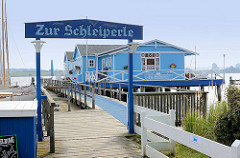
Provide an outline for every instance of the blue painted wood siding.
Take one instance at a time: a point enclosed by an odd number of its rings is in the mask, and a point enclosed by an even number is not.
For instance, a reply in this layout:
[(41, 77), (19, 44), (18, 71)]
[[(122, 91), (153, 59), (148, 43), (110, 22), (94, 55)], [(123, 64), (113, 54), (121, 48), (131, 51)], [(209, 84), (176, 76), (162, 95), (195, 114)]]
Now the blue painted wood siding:
[(20, 117), (22, 118), (14, 117), (7, 117), (5, 118), (1, 117), (0, 120), (0, 136), (7, 135), (11, 135), (15, 134), (17, 137), (17, 142), (19, 158), (35, 158), (36, 156), (36, 121), (35, 117)]

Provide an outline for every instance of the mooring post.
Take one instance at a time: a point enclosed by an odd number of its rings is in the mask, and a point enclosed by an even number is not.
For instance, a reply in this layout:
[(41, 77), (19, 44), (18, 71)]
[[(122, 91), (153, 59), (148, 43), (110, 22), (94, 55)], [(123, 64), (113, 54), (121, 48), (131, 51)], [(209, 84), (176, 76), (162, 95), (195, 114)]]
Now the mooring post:
[(67, 85), (68, 87), (68, 96), (67, 94), (68, 100), (68, 111), (71, 111), (70, 104), (71, 99), (70, 94), (71, 94), (70, 91), (70, 83), (69, 81)]
[(92, 88), (92, 109), (95, 109), (95, 83), (94, 81)]
[(220, 85), (217, 85), (217, 90), (218, 100), (220, 103), (221, 99), (221, 89)]
[(110, 83), (110, 98), (113, 98), (113, 92), (112, 89), (113, 91), (112, 87), (112, 83)]
[(84, 102), (85, 106), (84, 104), (85, 108), (87, 105), (87, 85), (84, 85)]
[(121, 91), (122, 93), (121, 85), (120, 83), (119, 86), (119, 101), (123, 100), (120, 98), (122, 98)]

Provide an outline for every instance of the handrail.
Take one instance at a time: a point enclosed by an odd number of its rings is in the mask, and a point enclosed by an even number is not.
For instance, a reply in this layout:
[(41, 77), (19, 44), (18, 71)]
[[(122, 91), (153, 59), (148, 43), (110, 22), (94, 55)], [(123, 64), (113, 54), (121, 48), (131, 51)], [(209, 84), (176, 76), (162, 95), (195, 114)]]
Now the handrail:
[(46, 95), (46, 99), (42, 100), (43, 112), (44, 121), (45, 129), (47, 129), (47, 136), (50, 136), (50, 153), (54, 153), (55, 151), (55, 139), (54, 122), (54, 108), (56, 105), (56, 103), (48, 92), (47, 90), (42, 87), (41, 86), (41, 90), (44, 95)]
[[(65, 80), (53, 80), (50, 78), (46, 79), (41, 79), (43, 86), (47, 87), (51, 86), (51, 90), (55, 92), (56, 93), (60, 93), (64, 95), (64, 97), (68, 98), (68, 111), (71, 111), (70, 104), (71, 101), (77, 105), (78, 103), (79, 101), (81, 106), (82, 103), (86, 106), (87, 106), (87, 97), (92, 98), (92, 107), (94, 110), (95, 106), (95, 101), (94, 92), (95, 86), (93, 85), (89, 85), (81, 83), (76, 82), (72, 82)], [(81, 95), (85, 96), (84, 97), (84, 101), (85, 102), (81, 102)], [(87, 93), (88, 90), (91, 93)], [(81, 90), (78, 89), (80, 88)], [(78, 96), (79, 94), (79, 98)]]

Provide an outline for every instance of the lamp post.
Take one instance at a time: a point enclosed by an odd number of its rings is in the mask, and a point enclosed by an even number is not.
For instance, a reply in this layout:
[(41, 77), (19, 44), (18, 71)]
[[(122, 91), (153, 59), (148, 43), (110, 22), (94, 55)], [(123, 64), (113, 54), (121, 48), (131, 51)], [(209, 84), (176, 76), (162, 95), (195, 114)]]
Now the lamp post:
[(136, 49), (138, 46), (138, 44), (136, 43), (132, 43), (132, 40), (128, 40), (128, 71), (128, 132), (129, 134), (134, 133), (134, 120), (133, 114), (134, 116), (133, 95), (133, 53), (135, 53)]
[(223, 67), (224, 70), (223, 75), (224, 82), (225, 84), (225, 58), (226, 54), (223, 54), (223, 60), (224, 58), (223, 65), (224, 69)]
[(38, 104), (37, 112), (38, 122), (38, 141), (43, 141), (42, 130), (42, 125), (41, 108), (41, 83), (40, 79), (41, 75), (40, 70), (40, 52), (42, 47), (45, 42), (40, 40), (41, 39), (35, 39), (37, 40), (30, 42), (34, 45), (36, 52), (36, 85), (37, 89), (36, 92)]

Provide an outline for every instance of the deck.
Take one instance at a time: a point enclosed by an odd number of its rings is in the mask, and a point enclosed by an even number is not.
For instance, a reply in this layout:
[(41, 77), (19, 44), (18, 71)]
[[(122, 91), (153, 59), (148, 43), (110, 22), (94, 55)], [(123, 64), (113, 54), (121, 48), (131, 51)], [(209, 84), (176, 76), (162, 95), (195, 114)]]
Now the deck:
[[(60, 111), (55, 111), (55, 134), (56, 152), (52, 154), (49, 153), (49, 141), (47, 137), (43, 142), (38, 142), (38, 157), (46, 157), (50, 158), (57, 157), (78, 157), (82, 158), (97, 157), (136, 157), (141, 157), (141, 152), (137, 143), (130, 138), (127, 130), (125, 125), (97, 105), (102, 103), (104, 100), (106, 101), (106, 105), (111, 103), (111, 100), (106, 100), (103, 97), (96, 100), (101, 100), (100, 102), (96, 102), (96, 109), (90, 110), (82, 110), (76, 106), (72, 105), (71, 108), (71, 112), (67, 112), (67, 101), (56, 101), (60, 106)], [(55, 93), (50, 92), (54, 99), (57, 97)]]

